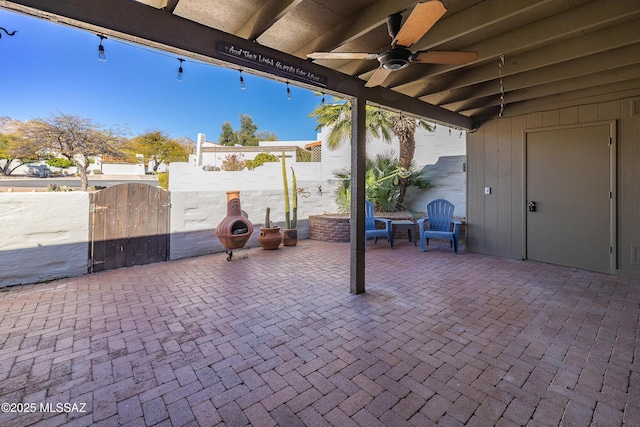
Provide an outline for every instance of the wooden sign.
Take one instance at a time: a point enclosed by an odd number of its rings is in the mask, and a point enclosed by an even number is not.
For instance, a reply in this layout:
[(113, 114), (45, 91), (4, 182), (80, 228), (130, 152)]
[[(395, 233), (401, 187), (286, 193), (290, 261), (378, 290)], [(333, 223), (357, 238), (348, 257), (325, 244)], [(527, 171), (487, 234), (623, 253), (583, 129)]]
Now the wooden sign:
[(321, 86), (326, 87), (326, 77), (317, 74), (301, 67), (292, 65), (271, 57), (266, 56), (238, 46), (224, 42), (218, 42), (216, 46), (218, 53), (234, 59), (232, 62), (236, 64), (243, 63), (249, 68), (257, 69), (263, 71), (288, 79), (312, 84), (315, 86)]

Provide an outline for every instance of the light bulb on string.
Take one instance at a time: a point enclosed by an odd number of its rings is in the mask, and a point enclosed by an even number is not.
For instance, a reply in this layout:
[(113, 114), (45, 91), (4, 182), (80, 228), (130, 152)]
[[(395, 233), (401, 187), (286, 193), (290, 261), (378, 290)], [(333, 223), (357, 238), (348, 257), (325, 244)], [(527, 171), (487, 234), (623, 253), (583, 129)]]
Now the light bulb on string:
[(177, 76), (177, 80), (178, 82), (182, 82), (183, 78), (183, 69), (182, 64), (185, 60), (181, 58), (177, 58), (177, 59), (179, 62), (180, 63)]
[(107, 59), (105, 53), (104, 47), (102, 43), (103, 40), (108, 38), (104, 36), (99, 34), (97, 35), (100, 39), (100, 42), (98, 48), (98, 58), (99, 62), (106, 62)]
[(287, 92), (287, 99), (290, 100), (292, 99), (291, 91), (289, 85), (288, 81), (286, 84)]
[(326, 94), (322, 93), (321, 106), (325, 105), (325, 95)]
[(245, 90), (246, 88), (245, 82), (242, 74), (242, 70), (239, 70), (240, 76), (240, 78), (239, 78), (241, 90)]

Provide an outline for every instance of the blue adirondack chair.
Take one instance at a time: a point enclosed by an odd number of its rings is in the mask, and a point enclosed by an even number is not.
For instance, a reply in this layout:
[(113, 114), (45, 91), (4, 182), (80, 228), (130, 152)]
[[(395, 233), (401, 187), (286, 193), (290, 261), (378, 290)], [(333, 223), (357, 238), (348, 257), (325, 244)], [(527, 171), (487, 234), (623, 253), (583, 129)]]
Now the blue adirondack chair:
[[(425, 252), (425, 242), (428, 246), (429, 238), (448, 239), (453, 247), (456, 254), (458, 253), (459, 229), (461, 225), (461, 221), (455, 221), (452, 219), (455, 206), (450, 202), (444, 199), (437, 199), (427, 204), (427, 218), (417, 220), (419, 226), (420, 246), (422, 252)], [(428, 228), (425, 228), (425, 224), (428, 220)]]
[[(377, 243), (378, 237), (386, 237), (388, 240), (391, 248), (392, 248), (391, 229), (391, 220), (387, 219), (374, 217), (374, 204), (368, 201), (365, 201), (366, 214), (365, 221), (365, 249), (366, 247), (366, 241), (370, 238), (374, 238), (374, 243)], [(385, 227), (384, 229), (376, 229), (376, 223), (383, 223)]]

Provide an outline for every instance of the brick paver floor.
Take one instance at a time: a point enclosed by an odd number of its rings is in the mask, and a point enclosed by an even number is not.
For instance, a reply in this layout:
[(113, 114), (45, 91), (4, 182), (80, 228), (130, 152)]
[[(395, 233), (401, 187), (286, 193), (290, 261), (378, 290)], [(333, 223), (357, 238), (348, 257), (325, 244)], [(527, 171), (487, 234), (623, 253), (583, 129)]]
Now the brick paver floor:
[(640, 282), (575, 269), (461, 252), (457, 257), (447, 245), (431, 245), (424, 254), (407, 241), (390, 250), (386, 244), (370, 245), (367, 254), (367, 293), (358, 296), (349, 294), (349, 245), (308, 241), (274, 251), (251, 249), (246, 260), (237, 250), (231, 263), (221, 254), (116, 270), (42, 284), (0, 290), (0, 384), (0, 425), (145, 426), (427, 426), (431, 425), (508, 426), (640, 426)]

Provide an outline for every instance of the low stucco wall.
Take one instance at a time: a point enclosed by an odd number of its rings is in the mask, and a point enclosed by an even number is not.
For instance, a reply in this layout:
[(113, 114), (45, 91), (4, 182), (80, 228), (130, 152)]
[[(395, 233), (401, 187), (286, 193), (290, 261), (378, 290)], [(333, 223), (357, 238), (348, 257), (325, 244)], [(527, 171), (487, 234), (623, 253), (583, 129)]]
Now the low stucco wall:
[(89, 193), (81, 192), (67, 193), (0, 193), (0, 272), (0, 287), (18, 284), (32, 283), (85, 274), (87, 270), (89, 227)]
[[(226, 191), (171, 191), (171, 222), (170, 259), (178, 259), (225, 251), (224, 247), (215, 235), (215, 228), (226, 215)], [(259, 228), (264, 222), (266, 206), (271, 208), (271, 222), (284, 228), (284, 197), (282, 189), (272, 190), (240, 190), (241, 207), (247, 214), (254, 227), (254, 232), (246, 247), (260, 247), (257, 239), (259, 232)], [(319, 193), (310, 191), (308, 197), (298, 196), (298, 239), (306, 239), (309, 235), (308, 216), (315, 214), (319, 214), (327, 212), (327, 205), (332, 206), (334, 202), (331, 193)], [(308, 180), (306, 184), (299, 182), (299, 186), (311, 184)]]

